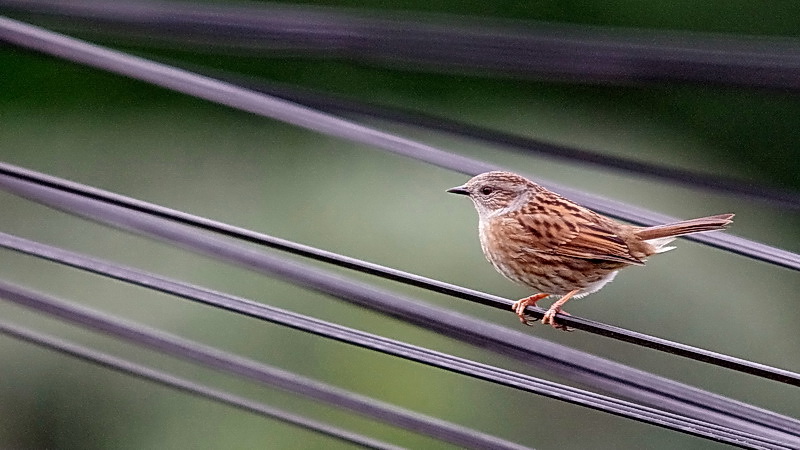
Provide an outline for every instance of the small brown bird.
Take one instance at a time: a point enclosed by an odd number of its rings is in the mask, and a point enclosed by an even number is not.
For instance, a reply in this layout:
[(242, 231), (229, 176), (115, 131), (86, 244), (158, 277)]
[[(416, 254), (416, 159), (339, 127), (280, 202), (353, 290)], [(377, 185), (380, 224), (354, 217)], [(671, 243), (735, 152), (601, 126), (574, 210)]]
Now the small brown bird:
[(516, 174), (500, 171), (492, 171), (475, 176), (464, 185), (452, 188), (446, 192), (470, 196), (479, 214), (479, 236), (483, 253), (496, 270), (509, 279), (537, 290), (539, 293), (515, 302), (511, 307), (523, 323), (529, 324), (524, 314), (526, 308), (551, 295), (561, 297), (547, 310), (541, 322), (563, 330), (567, 327), (554, 323), (555, 316), (569, 299), (582, 297), (595, 292), (614, 279), (619, 269), (633, 265), (643, 265), (648, 256), (674, 249), (668, 245), (677, 236), (701, 232), (721, 230), (731, 223), (735, 214), (724, 214), (650, 227), (641, 227), (623, 224), (587, 209)]

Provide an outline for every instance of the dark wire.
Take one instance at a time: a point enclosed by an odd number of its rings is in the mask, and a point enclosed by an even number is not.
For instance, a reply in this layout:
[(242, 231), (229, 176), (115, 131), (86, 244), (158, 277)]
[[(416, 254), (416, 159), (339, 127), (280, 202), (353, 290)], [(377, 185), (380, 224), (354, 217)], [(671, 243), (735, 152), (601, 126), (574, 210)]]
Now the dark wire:
[(534, 139), (529, 137), (480, 126), (420, 111), (355, 100), (282, 83), (273, 83), (217, 69), (192, 67), (193, 71), (264, 93), (275, 96), (329, 113), (358, 115), (445, 132), (458, 136), (469, 138), (528, 154), (533, 153), (546, 157), (567, 162), (584, 164), (652, 178), (680, 185), (768, 203), (773, 206), (800, 209), (800, 194), (794, 191), (780, 189), (748, 181), (671, 167)]
[[(130, 322), (126, 322), (87, 308), (61, 301), (0, 280), (0, 298), (93, 330), (114, 336), (160, 352), (224, 372), (237, 375), (270, 387), (274, 387), (357, 413), (388, 424), (468, 448), (499, 448), (513, 450), (521, 450), (527, 447), (429, 416), (411, 411), (314, 380), (252, 360)], [(291, 313), (278, 310), (275, 316), (291, 317)], [(335, 332), (347, 336), (347, 329), (341, 328)], [(294, 315), (294, 321), (299, 322), (303, 316)], [(307, 318), (310, 324), (315, 323), (313, 318)], [(209, 291), (205, 295), (213, 297), (214, 293)]]
[(274, 419), (346, 442), (368, 448), (395, 450), (402, 449), (400, 447), (355, 433), (321, 422), (225, 392), (161, 371), (66, 341), (60, 338), (40, 333), (8, 323), (0, 321), (0, 333), (16, 339), (67, 355), (99, 366), (203, 398), (211, 400), (268, 418)]
[[(0, 175), (0, 182), (18, 192), (25, 191), (25, 197), (40, 201), (47, 197), (46, 204), (105, 223), (160, 239), (193, 251), (227, 261), (357, 304), (490, 350), (496, 351), (532, 363), (533, 358), (545, 358), (551, 366), (556, 358), (545, 352), (559, 347), (542, 348), (542, 341), (535, 343), (531, 336), (477, 320), (459, 313), (423, 304), (410, 299), (282, 258), (268, 255), (202, 234), (192, 232), (184, 227), (148, 217), (119, 207), (104, 204), (19, 181), (11, 181)], [(673, 384), (665, 387), (663, 381), (660, 387), (670, 394), (657, 400), (637, 392), (631, 396), (645, 403), (650, 402), (664, 408), (687, 408), (669, 401), (669, 397), (685, 398), (685, 402), (709, 408), (725, 415), (734, 414), (746, 420), (736, 427), (750, 427), (750, 422), (762, 424), (780, 431), (799, 432), (798, 424), (794, 420), (739, 403), (698, 391), (688, 394), (685, 387)], [(641, 391), (653, 391), (659, 388), (658, 378), (622, 369), (600, 359), (592, 359), (581, 375), (581, 358), (560, 362), (574, 372), (573, 379), (598, 371), (616, 373), (617, 382), (639, 384)], [(11, 237), (5, 245), (11, 248), (25, 248), (25, 245), (14, 245)], [(593, 386), (609, 385), (601, 380)], [(40, 251), (22, 250), (34, 254)], [(65, 263), (77, 266), (74, 261)], [(510, 301), (502, 299), (508, 305)], [(728, 420), (722, 417), (717, 420)]]
[(29, 16), (68, 18), (79, 25), (79, 32), (118, 36), (129, 40), (137, 36), (149, 46), (165, 43), (173, 47), (263, 56), (273, 50), (279, 57), (289, 51), (293, 56), (304, 53), (321, 57), (363, 60), (417, 69), (434, 68), (440, 71), (551, 79), (562, 82), (641, 84), (680, 82), (800, 91), (800, 56), (796, 38), (738, 37), (722, 34), (566, 25), (533, 21), (487, 20), (441, 14), (380, 13), (368, 10), (260, 4), (256, 7), (184, 5), (178, 3), (27, 0), (2, 0), (0, 7)]
[[(451, 153), (404, 138), (374, 129), (280, 99), (173, 67), (98, 46), (11, 19), (0, 17), (0, 39), (18, 46), (151, 83), (165, 88), (323, 133), (365, 144), (444, 168), (471, 175), (501, 168), (491, 164)], [(545, 186), (599, 212), (640, 225), (654, 225), (677, 221), (672, 217), (551, 183), (528, 175)], [(724, 233), (690, 235), (685, 238), (745, 256), (800, 271), (800, 255)]]
[[(294, 317), (294, 327), (325, 336), (323, 329), (334, 332), (328, 337), (405, 359), (516, 389), (536, 394), (697, 436), (746, 448), (790, 449), (789, 443), (700, 420), (670, 413), (543, 380), (523, 374), (479, 363), (356, 330), (346, 328), (301, 315), (280, 311), (285, 315)], [(165, 353), (229, 372), (254, 378), (261, 373), (257, 369), (260, 364), (186, 340), (130, 323), (126, 323), (87, 308), (72, 304), (4, 282), (0, 280), (0, 297), (14, 303), (79, 325), (158, 350)], [(522, 447), (512, 443), (514, 449)]]
[[(208, 237), (184, 232), (180, 229), (170, 229), (164, 224), (147, 223), (137, 212), (186, 224), (331, 263), (506, 310), (510, 309), (511, 301), (373, 264), (331, 253), (176, 211), (91, 187), (26, 170), (15, 168), (11, 176), (8, 164), (0, 163), (0, 186), (10, 192), (64, 211), (164, 240), (176, 245), (272, 275), (318, 290), (329, 281), (324, 276), (312, 286), (307, 271), (312, 268), (297, 267), (291, 271), (284, 261), (272, 259), (223, 241), (213, 241)], [(696, 360), (800, 387), (800, 374), (785, 370), (686, 345), (574, 316), (560, 314), (560, 322), (575, 328)], [(364, 290), (359, 289), (353, 288), (338, 294), (349, 302), (363, 295)], [(545, 312), (542, 308), (528, 307), (529, 314), (538, 320)], [(374, 304), (372, 299), (362, 299), (365, 306)], [(330, 289), (340, 290), (329, 285), (323, 291), (330, 294)]]

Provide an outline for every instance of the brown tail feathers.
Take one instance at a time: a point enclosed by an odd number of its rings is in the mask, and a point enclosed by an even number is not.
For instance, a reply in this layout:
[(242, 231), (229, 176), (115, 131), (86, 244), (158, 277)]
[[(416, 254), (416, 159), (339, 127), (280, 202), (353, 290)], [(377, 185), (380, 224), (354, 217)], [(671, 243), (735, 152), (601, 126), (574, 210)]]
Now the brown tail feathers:
[(725, 229), (732, 221), (734, 214), (723, 214), (712, 216), (694, 219), (668, 224), (644, 228), (636, 232), (636, 235), (643, 240), (650, 240), (683, 235), (700, 232), (720, 230)]

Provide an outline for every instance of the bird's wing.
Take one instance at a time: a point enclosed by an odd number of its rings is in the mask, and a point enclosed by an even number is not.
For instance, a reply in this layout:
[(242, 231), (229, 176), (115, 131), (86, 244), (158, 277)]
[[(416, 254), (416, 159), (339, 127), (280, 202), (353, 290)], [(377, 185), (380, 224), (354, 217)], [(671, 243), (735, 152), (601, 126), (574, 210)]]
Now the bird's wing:
[(564, 215), (549, 212), (543, 213), (522, 214), (519, 218), (520, 222), (535, 239), (531, 240), (531, 250), (539, 252), (585, 259), (597, 259), (621, 262), (629, 264), (642, 265), (643, 261), (631, 255), (630, 250), (625, 241), (621, 238), (608, 226), (577, 215), (570, 214)]

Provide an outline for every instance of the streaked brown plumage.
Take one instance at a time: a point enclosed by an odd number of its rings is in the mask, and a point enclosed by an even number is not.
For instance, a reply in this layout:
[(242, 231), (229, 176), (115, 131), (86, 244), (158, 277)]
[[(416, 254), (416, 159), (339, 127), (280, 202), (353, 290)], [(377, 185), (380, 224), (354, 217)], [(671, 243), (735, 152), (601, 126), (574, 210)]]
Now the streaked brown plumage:
[(540, 293), (515, 302), (512, 309), (526, 325), (525, 308), (548, 296), (559, 296), (543, 317), (542, 322), (565, 330), (553, 320), (555, 316), (570, 298), (579, 298), (597, 291), (614, 278), (619, 269), (632, 265), (643, 265), (648, 256), (675, 248), (665, 246), (680, 235), (724, 229), (732, 220), (734, 214), (723, 214), (652, 227), (641, 227), (623, 224), (589, 210), (518, 175), (508, 172), (494, 171), (478, 175), (463, 185), (447, 190), (452, 193), (467, 195), (471, 198), (479, 214), (479, 235), (482, 249), (486, 257), (501, 274), (513, 281), (536, 289)]

